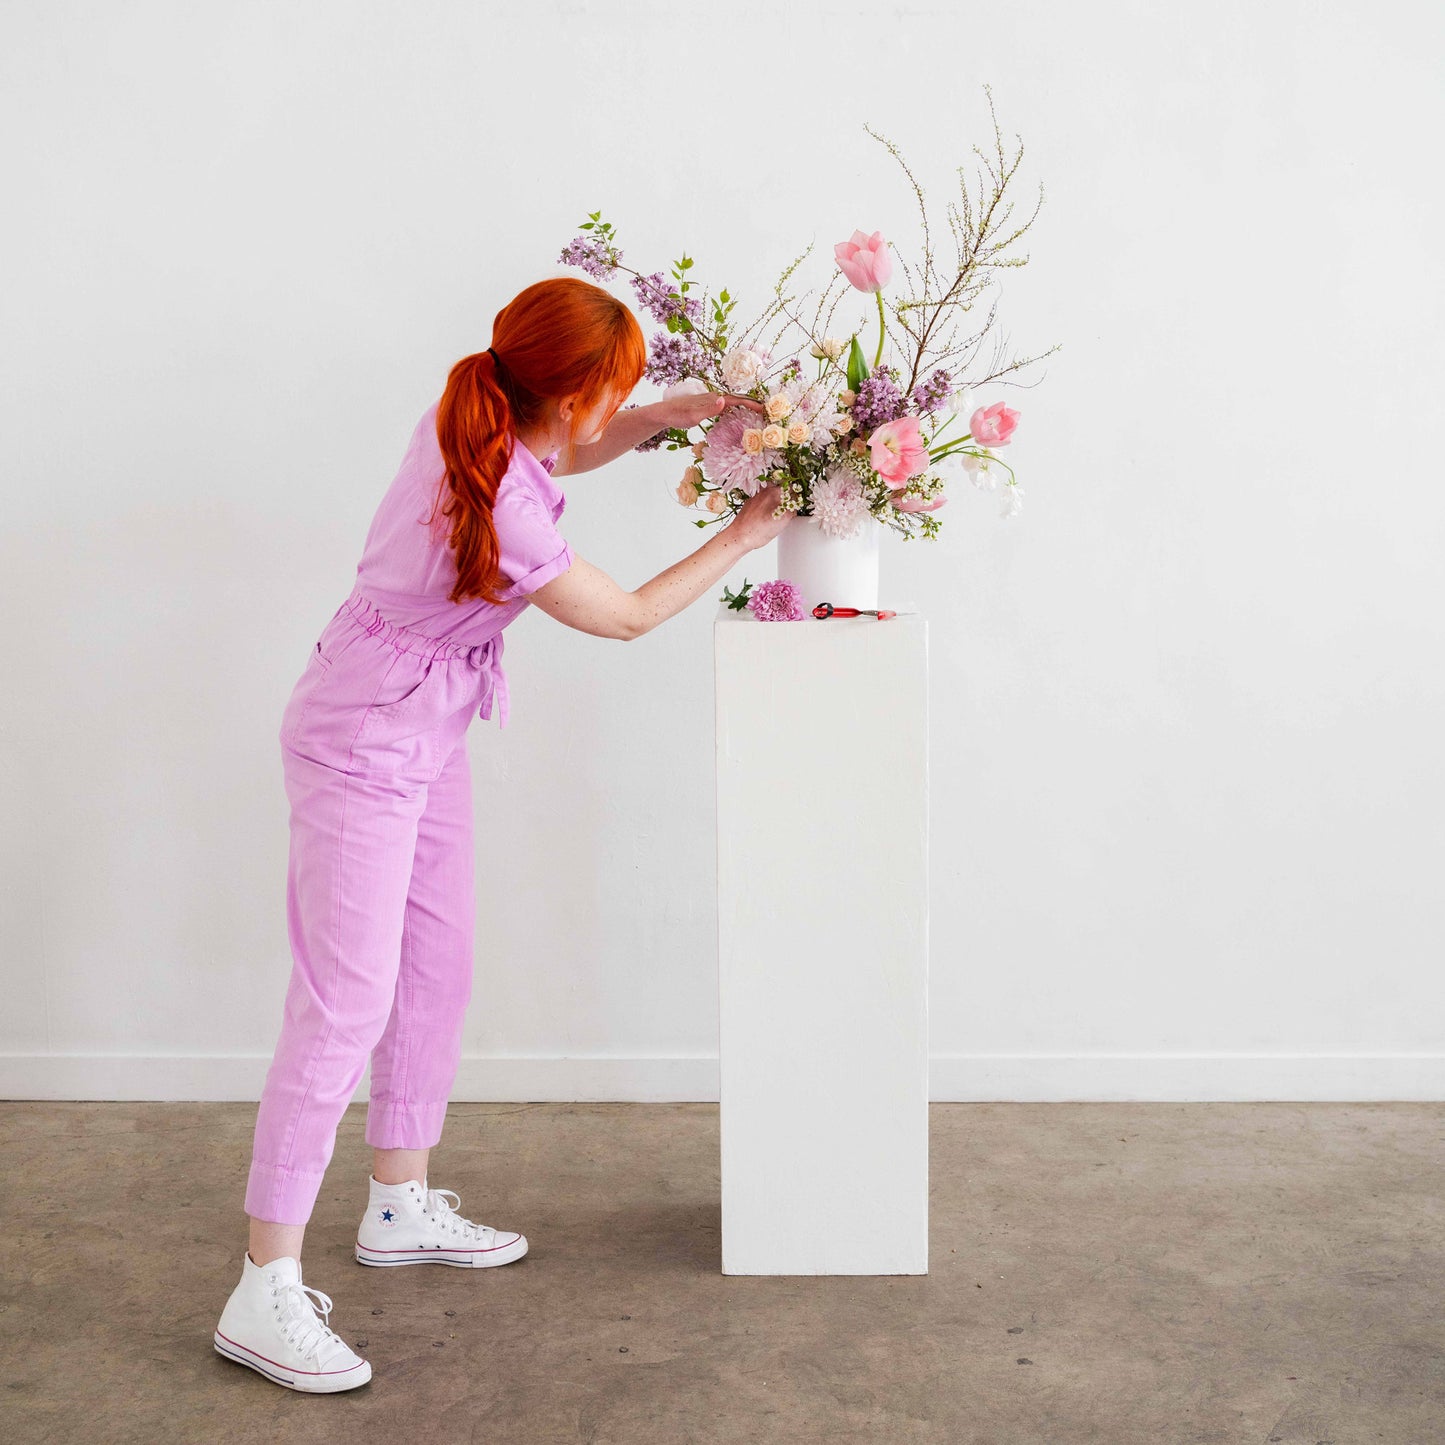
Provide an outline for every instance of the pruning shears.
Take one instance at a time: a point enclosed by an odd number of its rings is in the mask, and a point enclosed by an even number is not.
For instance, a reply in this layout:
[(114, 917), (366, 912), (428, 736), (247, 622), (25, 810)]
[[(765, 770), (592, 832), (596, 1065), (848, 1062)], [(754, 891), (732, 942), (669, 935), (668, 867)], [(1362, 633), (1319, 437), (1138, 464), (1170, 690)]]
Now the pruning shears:
[(896, 610), (882, 610), (836, 607), (828, 603), (820, 603), (812, 609), (812, 614), (815, 618), (873, 616), (880, 621), (893, 618), (899, 615)]

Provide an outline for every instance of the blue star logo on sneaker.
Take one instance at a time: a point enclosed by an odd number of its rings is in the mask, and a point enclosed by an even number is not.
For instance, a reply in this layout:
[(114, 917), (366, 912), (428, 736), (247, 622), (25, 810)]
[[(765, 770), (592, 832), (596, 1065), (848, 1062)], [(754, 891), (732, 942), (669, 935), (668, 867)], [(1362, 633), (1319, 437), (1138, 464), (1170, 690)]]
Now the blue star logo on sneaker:
[(396, 1221), (394, 1212), (388, 1208), (381, 1211), (379, 1217), (381, 1223), (388, 1225), (394, 1225)]

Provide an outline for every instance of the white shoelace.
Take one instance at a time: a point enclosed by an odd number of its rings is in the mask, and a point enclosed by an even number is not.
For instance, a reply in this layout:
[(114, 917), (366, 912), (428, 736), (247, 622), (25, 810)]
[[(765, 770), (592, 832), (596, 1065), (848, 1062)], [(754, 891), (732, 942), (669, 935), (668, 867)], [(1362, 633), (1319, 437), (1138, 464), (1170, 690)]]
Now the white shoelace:
[[(317, 1355), (321, 1346), (329, 1340), (341, 1340), (329, 1326), (329, 1318), (334, 1302), (322, 1291), (306, 1286), (299, 1281), (287, 1281), (274, 1287), (283, 1316), (278, 1324), (287, 1343), (304, 1357)], [(317, 1317), (316, 1305), (320, 1306), (324, 1319)], [(309, 1297), (315, 1297), (316, 1306)]]
[[(480, 1243), (484, 1242), (485, 1234), (493, 1232), (489, 1226), (480, 1225), (463, 1218), (456, 1212), (460, 1204), (460, 1197), (453, 1191), (442, 1189), (428, 1189), (426, 1197), (426, 1202), (436, 1227)], [(450, 1202), (441, 1196), (450, 1196)]]

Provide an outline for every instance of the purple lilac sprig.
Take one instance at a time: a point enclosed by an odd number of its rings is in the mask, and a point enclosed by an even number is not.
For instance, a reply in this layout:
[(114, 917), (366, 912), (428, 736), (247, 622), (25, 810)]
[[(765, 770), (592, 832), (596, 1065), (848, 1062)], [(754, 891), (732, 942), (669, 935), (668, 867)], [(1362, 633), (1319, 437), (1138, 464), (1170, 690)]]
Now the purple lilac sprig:
[(635, 275), (629, 280), (641, 305), (657, 320), (665, 324), (676, 319), (698, 320), (702, 314), (702, 303), (696, 298), (684, 296), (672, 290), (664, 273), (656, 272), (649, 276)]
[(649, 348), (650, 354), (645, 369), (647, 378), (657, 384), (667, 386), (687, 378), (704, 374), (707, 362), (704, 350), (693, 332), (668, 333), (660, 332), (653, 337)]
[(929, 414), (936, 412), (947, 400), (952, 393), (953, 385), (949, 372), (944, 368), (938, 368), (925, 379), (916, 385), (910, 395), (913, 404), (918, 412)]
[(860, 384), (851, 411), (856, 424), (860, 429), (869, 430), (901, 417), (906, 408), (905, 399), (890, 373), (892, 369), (881, 364)]
[(788, 579), (777, 579), (763, 582), (754, 587), (747, 605), (757, 621), (796, 621), (805, 619), (805, 611), (801, 590)]
[(559, 257), (561, 263), (579, 267), (598, 280), (611, 280), (621, 260), (622, 253), (606, 241), (578, 236), (565, 247)]

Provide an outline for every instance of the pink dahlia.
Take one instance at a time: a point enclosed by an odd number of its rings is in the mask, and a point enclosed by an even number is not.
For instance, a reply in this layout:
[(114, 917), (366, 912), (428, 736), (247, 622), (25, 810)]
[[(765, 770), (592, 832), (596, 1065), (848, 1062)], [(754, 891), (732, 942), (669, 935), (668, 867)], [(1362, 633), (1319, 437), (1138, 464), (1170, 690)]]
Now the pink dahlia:
[(787, 578), (762, 582), (753, 588), (747, 605), (757, 621), (803, 620), (805, 613), (801, 591)]
[(741, 487), (749, 497), (761, 490), (763, 474), (780, 463), (781, 450), (765, 447), (755, 454), (745, 450), (743, 433), (760, 422), (759, 414), (746, 406), (731, 406), (722, 412), (706, 434), (702, 458), (708, 479), (722, 488)]

